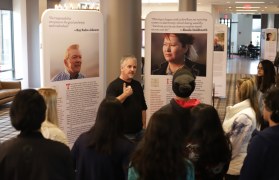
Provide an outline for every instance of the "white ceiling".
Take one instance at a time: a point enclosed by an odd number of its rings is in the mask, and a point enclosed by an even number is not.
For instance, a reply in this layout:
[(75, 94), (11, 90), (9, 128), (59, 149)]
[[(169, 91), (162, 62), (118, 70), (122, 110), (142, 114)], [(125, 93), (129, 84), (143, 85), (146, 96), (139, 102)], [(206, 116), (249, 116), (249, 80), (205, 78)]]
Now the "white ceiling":
[[(208, 6), (212, 5), (220, 13), (239, 13), (243, 14), (245, 13), (262, 14), (266, 14), (270, 13), (279, 14), (279, 0), (197, 0), (197, 6)], [(180, 1), (178, 0), (142, 0), (142, 3), (177, 3)], [(245, 3), (235, 3), (237, 2), (247, 2)], [(263, 2), (264, 3), (259, 3), (259, 2)], [(189, 0), (184, 0), (187, 1)], [(245, 10), (247, 11), (242, 11)]]
[[(270, 13), (275, 14), (279, 14), (279, 0), (197, 0), (197, 4), (201, 6), (213, 5), (219, 13), (238, 13), (245, 14), (243, 13), (262, 14), (268, 14)], [(246, 2), (244, 3), (235, 3), (237, 2)], [(264, 2), (265, 3), (260, 3), (260, 2)], [(247, 10), (245, 11), (242, 10)]]
[[(219, 13), (238, 13), (245, 14), (243, 13), (256, 14), (269, 14), (267, 13), (279, 14), (279, 0), (197, 0), (197, 6), (208, 6), (212, 5)], [(177, 3), (180, 1), (178, 0), (142, 0), (142, 3)], [(62, 3), (71, 1), (72, 2), (99, 2), (102, 0), (61, 0)], [(265, 2), (263, 3), (251, 3), (253, 2)], [(235, 3), (237, 2), (248, 2), (246, 3)], [(239, 7), (243, 7), (244, 8), (239, 8)], [(242, 10), (246, 10), (247, 11), (242, 11)], [(187, 1), (189, 0), (184, 0)]]

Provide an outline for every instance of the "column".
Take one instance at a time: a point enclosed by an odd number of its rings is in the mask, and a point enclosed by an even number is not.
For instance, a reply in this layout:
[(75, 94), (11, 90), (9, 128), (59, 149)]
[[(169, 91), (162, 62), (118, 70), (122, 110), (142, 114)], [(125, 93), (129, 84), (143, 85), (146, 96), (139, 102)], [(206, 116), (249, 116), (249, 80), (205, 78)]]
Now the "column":
[(196, 11), (197, 9), (197, 0), (179, 0), (179, 11)]
[(268, 14), (268, 21), (267, 28), (274, 28), (274, 20), (275, 18), (274, 14)]
[(135, 79), (140, 80), (141, 70), (141, 44), (142, 40), (141, 35), (141, 0), (101, 0), (100, 3), (100, 10), (104, 17), (105, 28), (105, 55), (106, 63), (105, 61), (106, 75), (106, 83), (108, 84), (117, 77), (119, 76), (120, 72), (120, 60), (123, 55), (133, 54), (137, 57), (138, 61), (138, 66), (137, 73)]

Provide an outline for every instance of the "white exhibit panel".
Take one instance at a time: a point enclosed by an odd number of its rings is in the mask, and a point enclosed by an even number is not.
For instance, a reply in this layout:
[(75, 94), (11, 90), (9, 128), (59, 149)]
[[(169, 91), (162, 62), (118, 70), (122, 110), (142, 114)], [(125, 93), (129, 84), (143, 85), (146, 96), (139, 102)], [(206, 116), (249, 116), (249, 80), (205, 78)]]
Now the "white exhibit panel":
[(214, 92), (214, 96), (217, 97), (225, 98), (226, 96), (226, 74), (227, 54), (227, 26), (223, 24), (215, 24), (214, 32), (213, 47), (214, 51), (213, 56), (213, 80)]
[(154, 70), (159, 67), (166, 62), (163, 51), (164, 38), (166, 34), (174, 34), (184, 36), (191, 36), (193, 39), (193, 43), (191, 47), (195, 49), (197, 56), (193, 62), (203, 65), (205, 71), (203, 75), (198, 75), (196, 78), (196, 87), (194, 92), (192, 93), (191, 98), (198, 98), (202, 103), (212, 104), (212, 86), (213, 82), (212, 79), (213, 45), (213, 23), (211, 14), (204, 12), (172, 12), (168, 11), (164, 12), (159, 11), (157, 12), (152, 12), (147, 15), (145, 26), (146, 27), (145, 36), (145, 55), (144, 78), (144, 91), (148, 108), (147, 113), (147, 121), (151, 115), (161, 107), (169, 103), (170, 100), (175, 96), (172, 90), (172, 75), (155, 75)]
[(277, 29), (273, 28), (269, 28), (271, 29), (262, 29), (261, 38), (261, 59), (266, 59), (272, 61), (274, 61), (276, 56), (277, 50), (277, 44), (278, 34)]
[[(42, 87), (50, 87), (56, 89), (58, 93), (58, 106), (59, 126), (65, 133), (68, 139), (70, 147), (72, 146), (78, 136), (91, 128), (95, 121), (98, 106), (104, 97), (105, 88), (104, 69), (104, 38), (103, 17), (100, 12), (91, 10), (53, 10), (47, 10), (42, 14), (41, 35), (41, 77)], [(80, 74), (81, 72), (86, 78), (70, 80), (54, 81), (51, 80), (59, 73), (65, 71), (64, 58), (65, 53), (68, 47), (74, 44), (78, 44), (82, 59)]]

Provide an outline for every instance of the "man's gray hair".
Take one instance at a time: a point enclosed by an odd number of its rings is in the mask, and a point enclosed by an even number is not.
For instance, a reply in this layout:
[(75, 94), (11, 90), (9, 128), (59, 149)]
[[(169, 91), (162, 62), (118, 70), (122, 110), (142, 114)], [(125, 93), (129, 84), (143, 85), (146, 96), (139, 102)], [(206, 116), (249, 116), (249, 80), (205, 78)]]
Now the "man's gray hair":
[(133, 55), (125, 55), (124, 57), (123, 55), (120, 61), (120, 67), (122, 67), (124, 62), (129, 59), (135, 59), (133, 60), (137, 61), (137, 58)]

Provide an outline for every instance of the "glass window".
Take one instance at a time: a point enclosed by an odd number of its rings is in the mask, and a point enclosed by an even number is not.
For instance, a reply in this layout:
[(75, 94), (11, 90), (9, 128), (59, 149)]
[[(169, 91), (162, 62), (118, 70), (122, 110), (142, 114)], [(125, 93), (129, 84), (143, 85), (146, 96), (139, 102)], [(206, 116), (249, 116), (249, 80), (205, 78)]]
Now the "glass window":
[(13, 79), (14, 70), (13, 61), (13, 50), (12, 45), (13, 47), (12, 36), (12, 12), (10, 11), (4, 10), (0, 10), (0, 47), (1, 51), (0, 62), (0, 78), (1, 80), (6, 79)]

